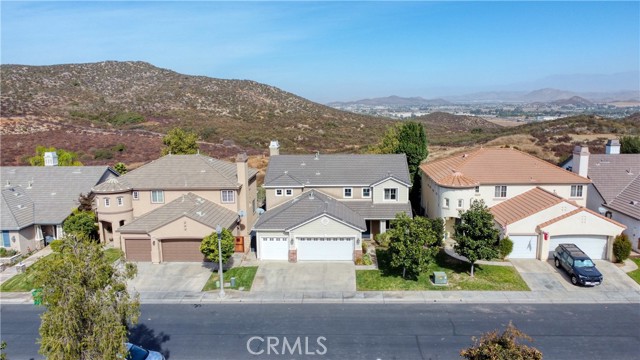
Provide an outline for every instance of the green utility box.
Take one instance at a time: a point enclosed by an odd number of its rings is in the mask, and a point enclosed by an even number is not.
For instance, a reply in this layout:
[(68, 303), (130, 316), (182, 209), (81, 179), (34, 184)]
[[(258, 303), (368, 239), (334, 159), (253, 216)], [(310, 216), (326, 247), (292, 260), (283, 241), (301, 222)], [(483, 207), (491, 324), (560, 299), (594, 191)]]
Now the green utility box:
[(447, 285), (448, 283), (447, 276), (445, 272), (442, 272), (438, 271), (433, 273), (433, 283), (436, 285)]

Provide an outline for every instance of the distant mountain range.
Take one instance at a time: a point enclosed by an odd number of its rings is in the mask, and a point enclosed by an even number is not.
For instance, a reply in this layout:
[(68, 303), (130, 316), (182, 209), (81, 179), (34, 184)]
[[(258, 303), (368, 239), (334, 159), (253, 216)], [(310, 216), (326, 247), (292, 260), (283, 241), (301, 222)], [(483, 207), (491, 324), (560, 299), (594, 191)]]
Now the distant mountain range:
[(449, 105), (453, 103), (499, 102), (520, 103), (552, 103), (557, 102), (578, 105), (591, 105), (595, 103), (607, 103), (619, 101), (640, 101), (640, 91), (594, 92), (577, 92), (548, 88), (544, 88), (532, 91), (502, 91), (480, 92), (463, 95), (447, 96), (434, 99), (425, 99), (421, 97), (404, 97), (392, 96), (346, 102), (331, 102), (326, 105), (333, 107), (340, 107), (360, 105), (375, 106), (388, 106), (392, 107), (405, 106), (438, 106)]

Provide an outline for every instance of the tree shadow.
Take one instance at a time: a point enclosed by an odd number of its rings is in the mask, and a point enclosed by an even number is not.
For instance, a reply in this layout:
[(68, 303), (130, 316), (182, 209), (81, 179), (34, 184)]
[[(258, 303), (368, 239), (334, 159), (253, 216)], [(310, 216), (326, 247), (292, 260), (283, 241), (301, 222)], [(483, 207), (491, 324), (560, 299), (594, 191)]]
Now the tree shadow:
[(166, 359), (170, 359), (170, 351), (162, 349), (162, 344), (170, 340), (170, 336), (162, 332), (156, 335), (154, 330), (149, 328), (144, 324), (137, 324), (137, 325), (129, 329), (129, 342), (140, 346), (148, 350), (156, 351), (162, 353)]

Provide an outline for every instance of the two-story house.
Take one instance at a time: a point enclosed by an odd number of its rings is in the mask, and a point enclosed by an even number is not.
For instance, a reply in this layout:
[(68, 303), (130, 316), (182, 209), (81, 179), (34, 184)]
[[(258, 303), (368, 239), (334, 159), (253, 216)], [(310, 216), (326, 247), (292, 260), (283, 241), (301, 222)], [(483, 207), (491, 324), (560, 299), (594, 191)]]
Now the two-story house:
[(0, 167), (0, 176), (2, 180), (0, 202), (0, 229), (2, 233), (2, 240), (0, 246), (13, 249), (23, 253), (43, 247), (49, 241), (63, 237), (63, 221), (79, 206), (78, 198), (81, 193), (88, 194), (93, 186), (101, 183), (110, 178), (117, 176), (117, 172), (106, 166), (57, 166), (57, 156), (53, 153), (45, 153), (45, 166)]
[(453, 227), (462, 211), (466, 211), (474, 200), (483, 200), (492, 212), (503, 237), (507, 236), (515, 243), (510, 258), (534, 258), (545, 260), (558, 244), (565, 242), (575, 243), (595, 259), (610, 259), (612, 239), (625, 229), (624, 225), (606, 218), (585, 208), (590, 180), (518, 150), (509, 148), (481, 148), (473, 151), (421, 165), (422, 196), (421, 206), (425, 214), (432, 218), (439, 217), (444, 219), (447, 236), (453, 235)]
[(246, 154), (237, 156), (236, 164), (197, 154), (193, 155), (167, 155), (144, 165), (118, 178), (111, 179), (93, 188), (99, 225), (100, 239), (104, 242), (113, 242), (115, 247), (122, 249), (129, 261), (150, 261), (155, 263), (175, 261), (205, 261), (199, 249), (201, 240), (215, 231), (217, 225), (231, 230), (236, 237), (236, 251), (248, 251), (250, 241), (249, 232), (257, 217), (257, 187), (256, 180), (257, 170), (248, 167)]
[(412, 214), (409, 198), (410, 179), (405, 155), (356, 155), (348, 154), (280, 155), (278, 144), (274, 140), (270, 147), (270, 158), (264, 184), (267, 210), (258, 220), (255, 225), (258, 258), (264, 260), (288, 260), (292, 262), (310, 260), (353, 260), (361, 255), (361, 243), (363, 239), (373, 238), (376, 234), (385, 232), (391, 220), (399, 213)]
[(628, 237), (635, 251), (640, 251), (640, 154), (621, 154), (619, 141), (615, 139), (607, 141), (605, 154), (591, 154), (586, 146), (578, 146), (574, 149), (573, 156), (563, 163), (562, 167), (589, 178), (591, 182), (588, 192), (587, 203), (588, 208), (627, 226), (624, 232)]

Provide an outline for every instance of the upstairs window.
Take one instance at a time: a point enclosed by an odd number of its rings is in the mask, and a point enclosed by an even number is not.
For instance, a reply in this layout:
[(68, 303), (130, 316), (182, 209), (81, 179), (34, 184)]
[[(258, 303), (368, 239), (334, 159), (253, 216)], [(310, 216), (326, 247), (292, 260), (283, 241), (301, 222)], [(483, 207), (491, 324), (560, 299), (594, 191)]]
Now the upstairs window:
[(292, 196), (293, 194), (293, 190), (291, 189), (286, 189), (285, 191), (285, 195), (288, 196)]
[(154, 203), (164, 203), (164, 192), (161, 190), (153, 190), (151, 193), (151, 202)]
[(232, 190), (223, 190), (221, 193), (221, 202), (224, 203), (234, 203), (235, 201), (235, 192)]
[(133, 191), (132, 196), (133, 200), (139, 200), (139, 192), (137, 191)]
[(353, 189), (351, 188), (344, 188), (343, 191), (343, 197), (346, 198), (352, 198), (353, 196)]
[(475, 188), (475, 194), (479, 194), (480, 192), (480, 188), (481, 187), (477, 186)]
[(457, 208), (458, 208), (460, 209), (464, 207), (464, 200), (462, 199), (458, 199)]
[(276, 189), (275, 191), (275, 195), (278, 196), (282, 196), (283, 194), (283, 190), (281, 189)]
[(110, 198), (106, 197), (104, 199), (104, 205), (105, 207), (109, 207), (110, 205)]
[(117, 204), (118, 206), (122, 206), (124, 205), (124, 201), (123, 197), (117, 197)]
[(442, 207), (447, 208), (449, 208), (450, 204), (450, 202), (448, 198), (444, 198), (444, 206)]
[(505, 185), (498, 185), (500, 186), (495, 186), (495, 195), (494, 193), (495, 198), (506, 198), (507, 196), (507, 186)]
[(397, 201), (397, 188), (385, 188), (384, 191), (384, 200), (393, 201)]
[(371, 189), (369, 188), (363, 188), (362, 191), (362, 197), (365, 198), (370, 198), (371, 196)]
[(583, 196), (583, 186), (581, 185), (572, 185), (571, 188), (571, 197), (575, 197), (579, 198)]

